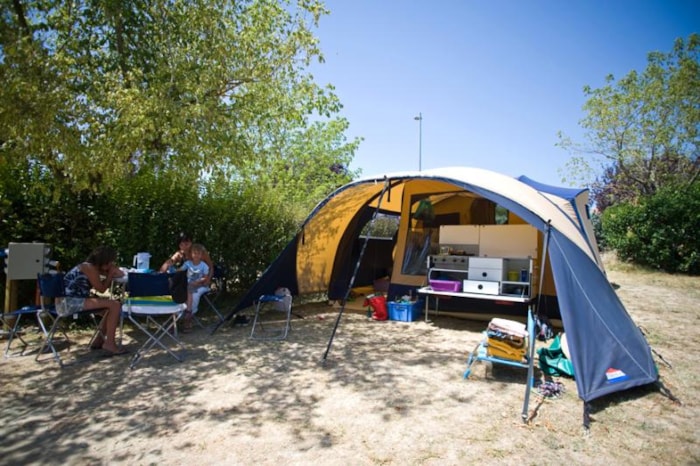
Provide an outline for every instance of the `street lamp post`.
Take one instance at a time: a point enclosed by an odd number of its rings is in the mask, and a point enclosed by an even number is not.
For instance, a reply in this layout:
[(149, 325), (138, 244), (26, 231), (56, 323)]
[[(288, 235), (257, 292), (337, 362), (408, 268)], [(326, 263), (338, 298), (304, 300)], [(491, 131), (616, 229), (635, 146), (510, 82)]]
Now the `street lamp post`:
[(422, 118), (422, 114), (420, 111), (418, 117), (414, 117), (414, 121), (415, 120), (419, 121), (419, 155), (418, 164), (419, 172), (422, 171)]

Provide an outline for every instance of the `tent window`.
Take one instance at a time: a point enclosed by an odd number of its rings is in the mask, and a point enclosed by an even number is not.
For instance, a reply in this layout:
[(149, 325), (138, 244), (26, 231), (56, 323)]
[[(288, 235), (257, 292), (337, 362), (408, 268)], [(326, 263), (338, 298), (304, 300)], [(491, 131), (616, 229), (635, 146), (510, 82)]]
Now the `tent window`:
[(412, 228), (408, 233), (408, 235), (404, 251), (404, 255), (402, 269), (402, 273), (408, 275), (423, 275), (427, 274), (427, 258), (438, 241), (438, 229), (430, 228)]
[(495, 223), (499, 225), (504, 225), (509, 223), (508, 218), (509, 220), (509, 211), (505, 208), (499, 205), (497, 205), (495, 209)]
[(476, 224), (487, 225), (496, 223), (496, 204), (490, 200), (481, 198), (483, 199), (474, 199), (470, 207), (471, 223)]
[(415, 197), (412, 199), (410, 227), (407, 235), (402, 266), (402, 273), (410, 275), (425, 275), (427, 272), (426, 263), (428, 255), (430, 255), (432, 250), (437, 248), (439, 232), (439, 227), (433, 204), (429, 198), (422, 197)]
[(384, 214), (379, 213), (373, 222), (369, 221), (362, 230), (360, 237), (363, 237), (390, 239), (395, 238), (399, 225), (400, 216)]

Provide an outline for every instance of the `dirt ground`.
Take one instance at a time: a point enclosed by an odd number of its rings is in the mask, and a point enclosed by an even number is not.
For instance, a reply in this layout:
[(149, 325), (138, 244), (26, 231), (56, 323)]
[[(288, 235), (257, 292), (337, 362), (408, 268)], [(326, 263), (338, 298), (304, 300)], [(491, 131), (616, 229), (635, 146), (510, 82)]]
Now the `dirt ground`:
[[(101, 358), (85, 349), (85, 334), (63, 353), (70, 363), (62, 370), (46, 356), (36, 363), (33, 353), (2, 360), (2, 409), (0, 413), (0, 464), (69, 464), (188, 465), (229, 464), (448, 465), (481, 464), (700, 464), (700, 431), (697, 427), (700, 377), (695, 361), (700, 342), (696, 326), (700, 321), (700, 279), (624, 270), (609, 270), (608, 277), (620, 287), (618, 292), (634, 320), (646, 330), (651, 345), (673, 368), (658, 361), (663, 382), (684, 404), (676, 405), (653, 388), (640, 388), (594, 401), (591, 430), (582, 429), (582, 406), (572, 379), (559, 379), (567, 389), (561, 398), (543, 398), (533, 391), (527, 411), (528, 425), (521, 420), (526, 378), (525, 369), (477, 363), (469, 379), (463, 379), (467, 355), (479, 341), (486, 322), (439, 316), (428, 322), (372, 322), (359, 312), (345, 312), (325, 363), (323, 357), (339, 310), (326, 304), (298, 307), (289, 338), (282, 342), (250, 341), (250, 327), (224, 327), (212, 336), (203, 328), (182, 337), (187, 348), (186, 360), (180, 364), (159, 350), (147, 356), (131, 371), (128, 357)], [(138, 346), (138, 335), (130, 329), (125, 340), (133, 352)]]

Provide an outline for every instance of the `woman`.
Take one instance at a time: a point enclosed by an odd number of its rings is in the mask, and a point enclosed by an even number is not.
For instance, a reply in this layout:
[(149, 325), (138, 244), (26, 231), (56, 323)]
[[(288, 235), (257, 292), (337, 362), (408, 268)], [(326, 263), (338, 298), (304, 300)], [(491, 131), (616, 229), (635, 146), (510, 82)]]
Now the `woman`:
[[(170, 270), (179, 270), (186, 261), (193, 259), (192, 254), (192, 238), (187, 234), (183, 232), (178, 235), (178, 250), (169, 257), (162, 265), (159, 272), (167, 272)], [(208, 267), (208, 272), (201, 286), (209, 286), (214, 270), (214, 266), (209, 254), (205, 249), (202, 254), (201, 260), (206, 263)]]
[(92, 251), (86, 260), (72, 268), (65, 276), (65, 301), (69, 313), (94, 309), (96, 313), (103, 315), (100, 325), (100, 332), (93, 341), (91, 348), (104, 350), (109, 356), (127, 354), (127, 350), (117, 345), (115, 335), (121, 312), (121, 302), (112, 299), (90, 296), (91, 290), (102, 293), (110, 289), (113, 279), (124, 275), (123, 271), (118, 268), (115, 263), (117, 254), (111, 247), (101, 246)]

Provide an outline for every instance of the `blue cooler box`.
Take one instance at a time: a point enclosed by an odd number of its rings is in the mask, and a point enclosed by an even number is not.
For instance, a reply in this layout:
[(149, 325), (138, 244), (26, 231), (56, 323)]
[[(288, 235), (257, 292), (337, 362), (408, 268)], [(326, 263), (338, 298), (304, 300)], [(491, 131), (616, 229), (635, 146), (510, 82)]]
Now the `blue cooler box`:
[(388, 310), (389, 320), (409, 322), (417, 320), (419, 316), (423, 313), (424, 305), (424, 300), (423, 299), (417, 301), (408, 303), (402, 302), (388, 302)]

